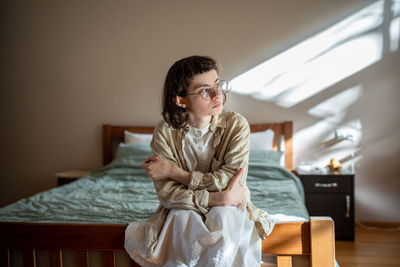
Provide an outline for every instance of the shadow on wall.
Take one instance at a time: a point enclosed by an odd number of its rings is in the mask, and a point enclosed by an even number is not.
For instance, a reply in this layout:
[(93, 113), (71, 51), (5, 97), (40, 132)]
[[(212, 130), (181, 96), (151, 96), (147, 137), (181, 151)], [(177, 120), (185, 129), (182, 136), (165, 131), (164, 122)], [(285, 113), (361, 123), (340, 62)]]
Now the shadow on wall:
[[(295, 156), (295, 164), (298, 165), (300, 160), (305, 158), (317, 165), (323, 165), (329, 162), (329, 158), (333, 156), (344, 161), (344, 168), (353, 168), (357, 161), (361, 159), (360, 152), (360, 144), (363, 133), (363, 126), (360, 118), (349, 118), (348, 113), (349, 108), (359, 100), (364, 91), (364, 85), (360, 83), (347, 87), (335, 88), (334, 94), (326, 93), (332, 88), (354, 76), (398, 50), (399, 46), (400, 26), (400, 1), (380, 0), (355, 13), (323, 31), (309, 38), (231, 80), (233, 92), (244, 95), (249, 95), (259, 100), (271, 102), (285, 109), (290, 109), (295, 106), (308, 101), (312, 98), (320, 98), (320, 102), (308, 109), (307, 114), (312, 118), (313, 124), (296, 131), (294, 138), (297, 151), (303, 151)], [(339, 139), (337, 133), (351, 138)], [(312, 147), (316, 150), (306, 149)]]

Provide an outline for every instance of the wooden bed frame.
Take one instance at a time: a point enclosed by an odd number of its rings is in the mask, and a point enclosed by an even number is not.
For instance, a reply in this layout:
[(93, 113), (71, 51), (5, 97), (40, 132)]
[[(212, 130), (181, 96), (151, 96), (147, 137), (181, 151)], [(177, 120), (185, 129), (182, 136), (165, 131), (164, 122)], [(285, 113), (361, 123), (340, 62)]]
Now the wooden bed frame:
[[(49, 266), (63, 266), (62, 250), (74, 250), (76, 254), (77, 266), (89, 266), (88, 251), (96, 250), (102, 252), (103, 266), (116, 266), (115, 255), (116, 251), (124, 251), (124, 234), (127, 224), (70, 224), (48, 223), (16, 223), (0, 222), (0, 241), (1, 247), (0, 266), (11, 266), (10, 251), (14, 249), (23, 250), (23, 258), (24, 266), (36, 266), (36, 250), (49, 250)], [(273, 231), (266, 240), (262, 242), (262, 253), (277, 255), (277, 266), (282, 267), (292, 266), (292, 255), (309, 255), (311, 266), (315, 267), (326, 266), (334, 266), (335, 250), (334, 223), (330, 217), (311, 217), (310, 222), (277, 223)], [(103, 164), (110, 163), (118, 144), (123, 141), (124, 130), (140, 133), (153, 133), (153, 127), (139, 127), (103, 125)], [(251, 132), (262, 131), (268, 129), (273, 129), (275, 133), (273, 149), (278, 149), (282, 137), (284, 138), (285, 150), (285, 165), (288, 170), (293, 170), (292, 151), (292, 138), (293, 124), (289, 121), (279, 123), (251, 125)], [(132, 260), (130, 266), (139, 266)]]

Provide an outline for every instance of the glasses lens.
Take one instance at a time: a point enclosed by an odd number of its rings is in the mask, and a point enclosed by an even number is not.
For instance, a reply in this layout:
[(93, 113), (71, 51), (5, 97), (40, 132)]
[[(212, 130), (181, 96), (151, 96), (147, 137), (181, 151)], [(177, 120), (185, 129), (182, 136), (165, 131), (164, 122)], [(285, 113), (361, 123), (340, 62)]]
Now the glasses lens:
[(231, 87), (229, 83), (228, 82), (223, 80), (224, 81), (220, 81), (214, 88), (208, 87), (210, 88), (204, 88), (201, 92), (201, 97), (205, 100), (209, 100), (213, 98), (218, 95), (223, 95), (224, 98), (225, 96), (224, 94), (229, 92), (230, 90), (231, 92)]
[(201, 97), (205, 100), (209, 100), (212, 96), (211, 97), (212, 92), (211, 92), (212, 90), (208, 88), (209, 89), (203, 89), (201, 92)]
[(222, 93), (221, 89), (218, 87), (216, 88), (211, 88), (203, 89), (201, 93), (202, 98), (205, 100), (209, 100), (213, 98)]
[(231, 87), (229, 83), (226, 81), (221, 81), (218, 85), (218, 86), (223, 93), (227, 93), (231, 91)]

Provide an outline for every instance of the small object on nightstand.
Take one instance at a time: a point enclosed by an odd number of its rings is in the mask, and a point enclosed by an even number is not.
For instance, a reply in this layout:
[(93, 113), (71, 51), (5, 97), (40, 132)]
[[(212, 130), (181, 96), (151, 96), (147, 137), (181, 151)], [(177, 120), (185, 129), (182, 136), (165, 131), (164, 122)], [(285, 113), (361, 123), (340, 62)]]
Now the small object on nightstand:
[(297, 172), (302, 173), (311, 173), (313, 171), (314, 167), (310, 163), (306, 162), (301, 162), (297, 167)]
[(64, 172), (56, 173), (57, 181), (57, 186), (59, 186), (70, 183), (76, 180), (89, 174), (90, 172), (91, 171), (81, 170), (70, 170)]
[(331, 158), (330, 163), (326, 166), (328, 166), (331, 172), (338, 172), (340, 169), (342, 165), (340, 161), (336, 160), (335, 158)]

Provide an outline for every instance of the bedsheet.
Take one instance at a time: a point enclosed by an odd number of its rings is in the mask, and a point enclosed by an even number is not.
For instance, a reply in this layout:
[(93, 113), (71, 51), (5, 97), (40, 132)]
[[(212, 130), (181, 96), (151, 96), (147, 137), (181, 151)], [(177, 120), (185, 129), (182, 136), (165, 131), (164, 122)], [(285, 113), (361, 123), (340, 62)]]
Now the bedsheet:
[[(146, 145), (125, 145), (125, 149), (118, 149), (115, 161), (72, 183), (46, 191), (18, 201), (0, 209), (0, 221), (17, 222), (83, 223), (125, 224), (134, 221), (144, 221), (152, 216), (159, 204), (152, 181), (139, 165), (151, 154), (150, 146)], [(250, 155), (247, 184), (251, 192), (252, 203), (272, 215), (282, 214), (308, 220), (308, 215), (304, 202), (304, 192), (299, 178), (282, 167), (256, 160)]]

